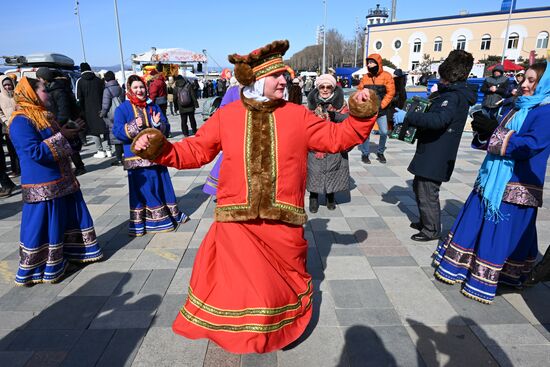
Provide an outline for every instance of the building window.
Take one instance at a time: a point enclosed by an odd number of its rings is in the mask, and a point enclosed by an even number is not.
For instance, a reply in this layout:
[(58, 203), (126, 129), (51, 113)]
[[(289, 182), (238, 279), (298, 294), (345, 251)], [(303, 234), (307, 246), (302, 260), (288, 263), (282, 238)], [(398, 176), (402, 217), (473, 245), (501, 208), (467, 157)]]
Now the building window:
[(374, 20), (375, 19), (369, 19), (369, 24), (373, 24)]
[(466, 48), (466, 37), (462, 35), (457, 38), (456, 47), (457, 50), (465, 50)]
[(490, 49), (491, 41), (491, 36), (486, 34), (487, 35), (482, 36), (481, 46), (481, 50), (488, 50)]
[(545, 32), (541, 32), (537, 37), (536, 48), (540, 49), (541, 48), (545, 49), (548, 48), (549, 33)]
[(377, 41), (375, 44), (375, 48), (378, 50), (380, 50), (381, 49), (383, 45), (381, 41)]
[(400, 49), (402, 44), (400, 40), (396, 40), (394, 43), (394, 48), (398, 50), (399, 49)]
[(413, 47), (413, 51), (414, 53), (418, 53), (421, 52), (421, 40), (419, 39), (415, 39), (414, 42)]
[(380, 24), (380, 18), (377, 18), (376, 21), (377, 24)]
[(508, 39), (507, 46), (508, 49), (517, 49), (518, 47), (519, 39), (519, 35), (516, 33), (511, 33)]
[(436, 37), (434, 41), (434, 52), (441, 52), (442, 50), (442, 38), (440, 37)]
[(412, 61), (411, 66), (411, 70), (414, 70), (419, 67), (420, 62), (418, 61)]

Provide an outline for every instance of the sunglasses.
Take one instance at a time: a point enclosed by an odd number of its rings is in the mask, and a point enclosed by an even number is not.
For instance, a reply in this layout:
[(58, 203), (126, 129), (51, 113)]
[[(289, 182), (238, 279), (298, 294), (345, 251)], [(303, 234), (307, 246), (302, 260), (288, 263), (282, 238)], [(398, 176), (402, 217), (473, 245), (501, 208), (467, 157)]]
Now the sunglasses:
[(320, 90), (331, 90), (334, 88), (330, 85), (322, 85), (317, 88)]

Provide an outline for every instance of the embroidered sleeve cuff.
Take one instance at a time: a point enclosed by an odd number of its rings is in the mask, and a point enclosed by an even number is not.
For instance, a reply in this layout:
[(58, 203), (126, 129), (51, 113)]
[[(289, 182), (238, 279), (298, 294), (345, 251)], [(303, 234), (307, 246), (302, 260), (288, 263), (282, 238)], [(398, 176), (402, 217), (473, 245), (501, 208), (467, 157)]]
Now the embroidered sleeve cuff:
[(505, 156), (507, 146), (511, 135), (516, 132), (501, 126), (500, 125), (493, 133), (489, 141), (487, 151), (492, 154), (500, 156)]
[(125, 124), (125, 132), (126, 134), (129, 139), (133, 139), (135, 137), (140, 133), (141, 129), (137, 124), (136, 120), (134, 120), (130, 122)]
[(55, 161), (59, 161), (62, 157), (72, 155), (73, 151), (67, 139), (59, 132), (44, 140), (44, 142), (48, 147), (52, 153), (53, 157)]

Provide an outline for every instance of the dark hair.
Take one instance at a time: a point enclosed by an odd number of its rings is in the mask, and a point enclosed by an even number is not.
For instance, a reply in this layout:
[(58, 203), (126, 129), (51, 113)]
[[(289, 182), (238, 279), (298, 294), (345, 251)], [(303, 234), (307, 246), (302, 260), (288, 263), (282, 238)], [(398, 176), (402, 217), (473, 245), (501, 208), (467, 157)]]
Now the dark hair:
[(111, 81), (115, 79), (115, 75), (114, 72), (110, 71), (107, 71), (104, 75), (104, 80), (107, 81)]
[(132, 75), (128, 77), (127, 82), (127, 88), (130, 89), (132, 83), (136, 81), (138, 81), (142, 83), (146, 86), (145, 82), (137, 75)]
[(530, 69), (534, 70), (537, 76), (536, 84), (537, 83), (538, 84), (546, 70), (547, 64), (546, 62), (539, 62), (531, 65), (529, 68)]
[(41, 82), (37, 79), (27, 77), (27, 79), (30, 85), (35, 92), (38, 89)]

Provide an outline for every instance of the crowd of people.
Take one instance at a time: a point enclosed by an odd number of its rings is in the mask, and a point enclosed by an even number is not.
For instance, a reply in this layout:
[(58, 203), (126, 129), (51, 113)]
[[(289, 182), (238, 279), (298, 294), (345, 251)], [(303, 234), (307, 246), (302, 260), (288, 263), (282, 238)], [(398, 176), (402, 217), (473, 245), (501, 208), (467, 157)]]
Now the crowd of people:
[[(306, 268), (307, 247), (303, 226), (306, 222), (305, 191), (309, 192), (309, 213), (318, 212), (321, 194), (325, 196), (328, 210), (336, 210), (335, 192), (350, 191), (349, 151), (358, 145), (363, 163), (370, 164), (370, 133), (377, 124), (379, 140), (375, 158), (382, 164), (387, 162), (384, 152), (391, 124), (417, 128), (416, 151), (407, 170), (414, 176), (412, 187), (419, 211), (418, 221), (409, 224), (419, 232), (410, 237), (415, 241), (439, 241), (433, 257), (436, 278), (447, 283), (462, 283), (461, 293), (484, 304), (493, 302), (499, 282), (519, 286), (550, 279), (550, 251), (533, 270), (538, 252), (536, 226), (550, 149), (550, 130), (546, 128), (550, 111), (550, 70), (547, 63), (534, 64), (510, 86), (498, 66), (483, 85), (483, 109), (473, 114), (473, 147), (487, 152), (472, 190), (449, 233), (442, 237), (439, 189), (451, 179), (469, 109), (477, 100), (477, 88), (466, 82), (473, 65), (473, 55), (463, 50), (452, 50), (438, 70), (439, 79), (430, 93), (428, 111), (405, 111), (405, 74), (399, 69), (392, 75), (384, 70), (379, 53), (366, 56), (367, 72), (346, 102), (342, 88), (346, 86), (330, 72), (314, 79), (291, 76), (282, 58), (289, 47), (288, 41), (275, 41), (248, 54), (228, 56), (235, 68), (233, 81), (191, 81), (180, 75), (166, 78), (161, 70), (154, 70), (148, 80), (133, 74), (122, 87), (110, 71), (101, 80), (86, 63), (81, 64), (82, 76), (77, 83), (75, 95), (67, 78), (51, 69), (39, 68), (36, 79), (24, 77), (16, 84), (11, 78), (1, 77), (0, 106), (4, 137), (8, 144), (12, 175), (20, 175), (23, 204), (19, 266), (15, 282), (20, 285), (60, 281), (70, 263), (97, 262), (103, 255), (76, 176), (86, 171), (79, 153), (87, 133), (96, 148), (95, 158), (116, 157), (112, 165), (123, 165), (128, 177), (129, 205), (128, 235), (135, 236), (173, 230), (188, 217), (180, 210), (167, 167), (182, 169), (198, 168), (218, 158), (203, 189), (216, 197), (215, 218), (197, 253), (186, 301), (173, 324), (173, 331), (191, 339), (207, 338), (233, 353), (265, 353), (283, 348), (302, 335), (312, 316), (313, 281)], [(223, 97), (220, 108), (198, 129), (195, 115), (199, 98), (208, 98), (212, 93)], [(183, 140), (171, 143), (167, 110), (180, 115)], [(14, 188), (4, 160), (0, 173), (1, 195), (8, 196)]]

